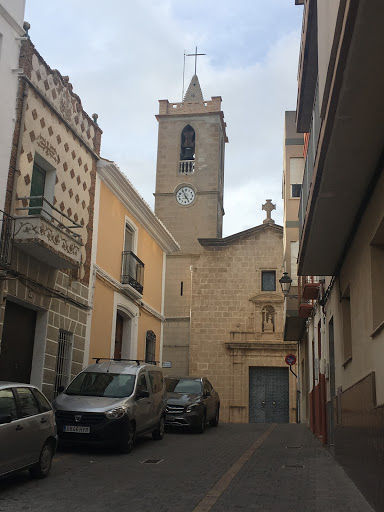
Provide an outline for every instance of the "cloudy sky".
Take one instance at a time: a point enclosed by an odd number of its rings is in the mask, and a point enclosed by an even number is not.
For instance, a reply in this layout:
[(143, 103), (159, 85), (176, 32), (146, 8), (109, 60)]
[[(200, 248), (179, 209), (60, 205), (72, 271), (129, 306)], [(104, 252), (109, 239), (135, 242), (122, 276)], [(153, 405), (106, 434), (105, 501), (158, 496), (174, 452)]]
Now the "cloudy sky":
[[(281, 194), (284, 111), (296, 109), (297, 71), (302, 12), (302, 7), (295, 5), (294, 0), (193, 0), (64, 0), (26, 0), (25, 19), (31, 23), (31, 40), (50, 66), (69, 76), (74, 90), (81, 97), (85, 110), (90, 114), (97, 112), (102, 130), (102, 156), (115, 161), (153, 209), (156, 165), (158, 99), (167, 99), (171, 102), (181, 101), (184, 51), (191, 54), (196, 46), (207, 56), (198, 58), (197, 72), (205, 99), (221, 95), (229, 142), (226, 146), (224, 236), (258, 225), (266, 217), (260, 206), (269, 198), (277, 205), (272, 217), (281, 225), (283, 212)], [(193, 74), (194, 58), (187, 58), (185, 78), (187, 86)]]

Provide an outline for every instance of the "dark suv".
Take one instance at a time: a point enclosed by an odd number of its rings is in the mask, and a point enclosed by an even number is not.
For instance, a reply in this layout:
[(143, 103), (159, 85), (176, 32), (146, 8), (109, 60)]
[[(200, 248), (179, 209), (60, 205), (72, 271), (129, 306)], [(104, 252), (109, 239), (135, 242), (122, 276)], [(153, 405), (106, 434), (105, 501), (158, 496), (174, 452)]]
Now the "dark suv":
[(218, 426), (219, 418), (220, 399), (218, 394), (213, 388), (209, 381), (204, 377), (165, 377), (166, 391), (166, 399), (167, 403), (166, 412), (166, 418), (165, 422), (166, 426), (188, 427), (200, 433), (204, 432), (205, 426), (208, 421), (211, 426)]

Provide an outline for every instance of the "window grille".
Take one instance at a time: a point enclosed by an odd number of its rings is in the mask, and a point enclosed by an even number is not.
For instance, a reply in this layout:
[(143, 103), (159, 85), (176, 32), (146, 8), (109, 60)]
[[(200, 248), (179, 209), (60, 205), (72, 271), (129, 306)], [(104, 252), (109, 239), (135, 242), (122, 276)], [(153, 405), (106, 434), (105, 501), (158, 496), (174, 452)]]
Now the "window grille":
[(60, 329), (59, 332), (58, 349), (56, 361), (56, 368), (55, 383), (54, 396), (57, 396), (59, 387), (62, 386), (66, 387), (70, 380), (71, 371), (72, 353), (72, 345), (73, 333)]
[(276, 278), (275, 271), (262, 271), (262, 291), (275, 291), (276, 289)]
[(152, 331), (147, 331), (146, 336), (146, 350), (145, 361), (148, 362), (155, 362), (155, 354), (156, 340), (156, 336), (154, 332)]

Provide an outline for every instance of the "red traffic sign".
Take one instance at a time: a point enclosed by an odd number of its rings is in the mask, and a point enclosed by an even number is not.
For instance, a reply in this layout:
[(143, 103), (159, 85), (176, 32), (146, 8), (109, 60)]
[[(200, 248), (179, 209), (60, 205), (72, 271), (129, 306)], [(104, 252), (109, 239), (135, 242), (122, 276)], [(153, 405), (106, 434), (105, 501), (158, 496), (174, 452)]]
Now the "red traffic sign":
[(290, 354), (286, 356), (285, 359), (286, 364), (290, 366), (294, 365), (296, 362), (296, 356), (291, 354)]

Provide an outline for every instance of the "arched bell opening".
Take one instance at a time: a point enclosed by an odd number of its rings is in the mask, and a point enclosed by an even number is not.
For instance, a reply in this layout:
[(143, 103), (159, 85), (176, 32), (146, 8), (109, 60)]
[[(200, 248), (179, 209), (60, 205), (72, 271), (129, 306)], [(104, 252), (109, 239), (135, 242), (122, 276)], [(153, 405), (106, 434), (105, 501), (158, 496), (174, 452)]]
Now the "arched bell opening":
[(183, 130), (181, 134), (180, 158), (181, 161), (189, 160), (190, 161), (195, 159), (195, 131), (190, 125), (186, 125)]

